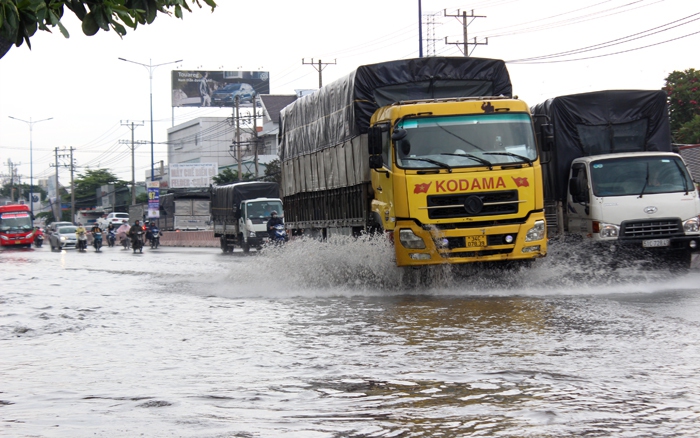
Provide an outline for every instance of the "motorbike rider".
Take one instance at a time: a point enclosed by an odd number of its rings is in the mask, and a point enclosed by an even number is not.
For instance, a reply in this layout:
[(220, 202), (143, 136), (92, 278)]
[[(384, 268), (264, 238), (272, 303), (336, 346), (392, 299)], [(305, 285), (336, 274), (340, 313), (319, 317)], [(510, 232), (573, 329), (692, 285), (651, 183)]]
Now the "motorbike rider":
[(137, 239), (138, 239), (137, 234), (139, 231), (143, 232), (143, 229), (140, 224), (138, 218), (131, 227), (128, 233), (129, 237), (131, 237), (132, 245), (133, 246)]
[(277, 225), (283, 224), (283, 220), (277, 216), (277, 211), (274, 210), (270, 212), (270, 216), (271, 216), (267, 223), (267, 229), (268, 233), (271, 238), (274, 238), (274, 227)]
[[(81, 222), (78, 222), (75, 233), (76, 235), (77, 243), (75, 244), (80, 245), (81, 245), (81, 237), (85, 236), (86, 232), (86, 230), (83, 226)], [(85, 240), (86, 245), (87, 244), (87, 240)]]
[(124, 219), (121, 226), (116, 230), (117, 235), (117, 239), (121, 242), (121, 240), (126, 238), (130, 230), (130, 228), (126, 219)]

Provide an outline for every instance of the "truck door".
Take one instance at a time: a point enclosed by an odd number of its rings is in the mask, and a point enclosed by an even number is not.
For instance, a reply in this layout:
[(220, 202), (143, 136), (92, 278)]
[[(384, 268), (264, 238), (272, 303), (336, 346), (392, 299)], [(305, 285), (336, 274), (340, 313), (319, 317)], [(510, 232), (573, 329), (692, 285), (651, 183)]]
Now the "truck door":
[(389, 135), (390, 131), (388, 125), (382, 132), (382, 159), (383, 167), (379, 169), (373, 169), (371, 173), (371, 179), (374, 192), (374, 198), (372, 201), (372, 211), (384, 230), (393, 230), (395, 214), (394, 209), (393, 170), (391, 141)]
[(577, 234), (587, 234), (592, 232), (592, 224), (590, 216), (590, 185), (586, 167), (584, 163), (574, 163), (571, 169), (569, 183), (569, 189), (567, 195), (567, 223), (569, 232)]

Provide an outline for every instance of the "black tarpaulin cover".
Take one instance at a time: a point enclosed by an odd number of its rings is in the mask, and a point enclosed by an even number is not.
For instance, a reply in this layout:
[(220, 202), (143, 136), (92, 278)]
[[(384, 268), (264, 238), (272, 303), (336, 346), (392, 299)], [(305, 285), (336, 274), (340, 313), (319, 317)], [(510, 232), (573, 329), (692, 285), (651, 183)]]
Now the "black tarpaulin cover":
[(211, 191), (211, 210), (212, 216), (216, 218), (224, 216), (229, 216), (238, 209), (242, 201), (257, 198), (279, 198), (280, 193), (278, 184), (274, 182), (242, 182), (221, 186), (212, 186)]
[(341, 144), (350, 139), (367, 132), (372, 114), (380, 107), (404, 100), (453, 97), (512, 96), (512, 87), (504, 61), (493, 59), (457, 57), (429, 57), (394, 61), (362, 66), (348, 75), (325, 86), (314, 93), (301, 98), (284, 108), (280, 114), (280, 156), (283, 161), (298, 156)]
[(537, 115), (546, 115), (554, 130), (554, 145), (551, 154), (554, 161), (544, 169), (554, 174), (544, 177), (555, 185), (552, 194), (562, 201), (566, 199), (569, 169), (573, 160), (579, 157), (620, 152), (659, 151), (672, 151), (669, 116), (666, 92), (659, 90), (608, 90), (552, 98), (531, 108), (538, 126), (544, 123), (548, 120)]

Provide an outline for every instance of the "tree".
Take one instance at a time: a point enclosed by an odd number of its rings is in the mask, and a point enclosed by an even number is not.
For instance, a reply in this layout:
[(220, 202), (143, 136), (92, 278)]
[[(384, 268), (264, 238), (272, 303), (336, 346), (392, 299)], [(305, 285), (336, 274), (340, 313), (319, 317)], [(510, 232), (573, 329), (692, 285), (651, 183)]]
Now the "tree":
[(263, 181), (275, 182), (281, 185), (281, 163), (279, 159), (275, 159), (266, 164), (265, 173), (264, 178), (263, 176)]
[[(213, 182), (219, 185), (223, 185), (238, 182), (238, 171), (233, 171), (229, 168), (226, 168), (217, 175), (212, 178)], [(242, 180), (245, 181), (249, 181), (253, 179), (252, 174), (248, 173), (244, 173)]]
[(113, 184), (117, 188), (127, 186), (128, 182), (119, 179), (107, 169), (97, 169), (95, 170), (86, 170), (85, 174), (79, 174), (74, 183), (74, 187), (76, 203), (76, 209), (85, 208), (90, 208), (94, 207), (102, 201), (97, 199), (96, 192), (101, 186)]
[(61, 33), (68, 39), (69, 33), (60, 21), (66, 7), (82, 22), (82, 30), (85, 35), (90, 36), (94, 35), (101, 29), (105, 31), (113, 30), (121, 37), (127, 34), (127, 27), (135, 30), (139, 24), (143, 25), (151, 24), (159, 13), (183, 19), (183, 8), (191, 13), (190, 4), (201, 8), (203, 2), (214, 10), (216, 6), (215, 0), (0, 0), (0, 59), (14, 45), (20, 47), (24, 41), (31, 50), (30, 38), (39, 30), (51, 32), (51, 28), (58, 27)]
[(689, 69), (682, 72), (678, 71), (672, 72), (666, 79), (666, 85), (664, 89), (667, 93), (668, 97), (670, 116), (671, 129), (676, 143), (700, 143), (700, 72), (693, 69)]
[[(29, 195), (32, 191), (30, 185), (25, 183), (19, 184), (10, 184), (9, 182), (0, 187), (0, 196), (4, 196), (12, 199), (17, 200), (20, 193), (22, 194), (24, 198), (28, 199)], [(36, 185), (33, 185), (33, 191), (34, 195), (39, 197), (39, 199), (45, 199), (46, 195), (46, 191), (42, 188)]]

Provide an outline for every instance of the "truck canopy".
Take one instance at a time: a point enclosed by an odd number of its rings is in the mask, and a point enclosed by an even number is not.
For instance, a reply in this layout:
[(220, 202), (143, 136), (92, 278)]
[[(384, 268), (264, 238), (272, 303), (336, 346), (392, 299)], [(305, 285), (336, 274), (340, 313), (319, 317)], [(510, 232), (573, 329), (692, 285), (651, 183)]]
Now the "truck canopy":
[(212, 219), (220, 219), (229, 217), (237, 211), (240, 205), (244, 200), (258, 198), (279, 198), (279, 185), (274, 182), (242, 182), (221, 186), (212, 186), (210, 191), (211, 193), (211, 209)]
[(283, 109), (280, 114), (280, 157), (283, 161), (302, 155), (318, 151), (341, 144), (368, 131), (371, 117), (378, 108), (402, 101), (435, 98), (501, 96), (512, 97), (512, 88), (508, 72), (503, 60), (465, 57), (428, 57), (413, 59), (399, 60), (361, 66), (348, 75), (325, 86), (314, 93), (300, 98)]
[(531, 108), (537, 127), (547, 123), (552, 124), (554, 135), (553, 149), (549, 152), (552, 163), (544, 167), (546, 185), (545, 190), (545, 197), (549, 199), (553, 196), (562, 201), (566, 199), (569, 171), (572, 161), (580, 157), (621, 152), (663, 151), (672, 152), (669, 115), (666, 92), (659, 90), (609, 90), (556, 97), (536, 105)]

